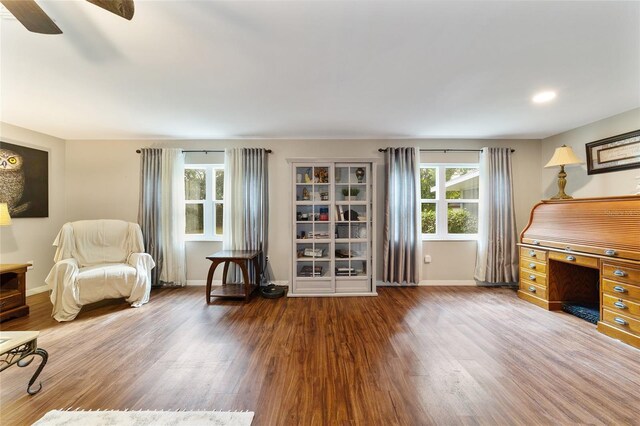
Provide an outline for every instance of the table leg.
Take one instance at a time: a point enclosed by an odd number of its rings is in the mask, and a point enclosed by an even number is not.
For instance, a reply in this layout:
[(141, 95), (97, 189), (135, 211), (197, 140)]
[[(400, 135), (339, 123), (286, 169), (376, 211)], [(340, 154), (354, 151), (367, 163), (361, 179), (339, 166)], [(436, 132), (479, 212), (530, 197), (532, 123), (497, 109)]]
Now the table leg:
[(29, 395), (34, 395), (40, 391), (42, 387), (41, 382), (36, 390), (32, 390), (31, 388), (34, 383), (46, 364), (48, 359), (48, 355), (47, 351), (41, 348), (36, 348), (29, 360), (25, 359), (27, 358), (21, 360), (17, 363), (19, 367), (25, 367), (29, 365), (33, 360), (35, 355), (41, 356), (42, 360), (40, 364), (33, 375), (28, 384), (27, 391)]
[(253, 263), (256, 276), (256, 285), (259, 287), (261, 284), (262, 271), (261, 264), (261, 256), (257, 256), (253, 258)]
[(222, 281), (222, 285), (228, 284), (227, 283), (227, 279), (229, 267), (231, 262), (230, 261), (226, 261), (224, 265), (223, 276)]
[(243, 261), (245, 262), (238, 262), (242, 271), (245, 293), (245, 302), (248, 302), (251, 294), (251, 285), (247, 268), (247, 261)]
[(212, 263), (209, 269), (206, 286), (206, 301), (208, 305), (210, 303), (211, 295), (211, 291), (212, 281), (215, 270), (217, 267), (222, 261), (223, 260), (215, 259), (217, 260), (212, 260)]

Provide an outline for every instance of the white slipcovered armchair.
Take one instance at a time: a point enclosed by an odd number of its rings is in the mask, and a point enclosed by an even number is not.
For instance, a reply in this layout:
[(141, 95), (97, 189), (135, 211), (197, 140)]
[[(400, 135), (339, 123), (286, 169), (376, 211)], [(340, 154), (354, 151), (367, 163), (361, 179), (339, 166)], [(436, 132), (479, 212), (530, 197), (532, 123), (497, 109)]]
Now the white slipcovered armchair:
[(151, 280), (150, 273), (155, 264), (150, 255), (145, 253), (141, 230), (138, 224), (117, 220), (85, 220), (66, 223), (59, 232), (53, 244), (57, 248), (54, 259), (55, 264), (45, 281), (51, 291), (50, 299), (53, 305), (52, 316), (58, 321), (69, 321), (75, 318), (83, 305), (107, 299), (124, 297), (134, 307), (138, 307), (148, 302), (151, 288)]

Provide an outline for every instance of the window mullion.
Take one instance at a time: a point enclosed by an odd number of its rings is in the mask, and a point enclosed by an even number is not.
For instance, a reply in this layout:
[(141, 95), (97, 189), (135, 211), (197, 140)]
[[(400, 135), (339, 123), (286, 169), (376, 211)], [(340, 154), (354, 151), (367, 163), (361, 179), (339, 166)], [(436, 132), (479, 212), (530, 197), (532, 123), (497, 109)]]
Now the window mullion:
[(442, 166), (438, 166), (438, 178), (437, 185), (438, 189), (437, 198), (437, 235), (441, 238), (446, 238), (448, 234), (448, 221), (447, 217), (448, 205), (446, 198), (446, 176), (445, 172), (446, 168)]
[(213, 229), (214, 228), (213, 223), (213, 210), (212, 201), (214, 190), (213, 166), (207, 164), (206, 171), (206, 198), (204, 202), (204, 220), (205, 236), (208, 240), (212, 238), (214, 234)]

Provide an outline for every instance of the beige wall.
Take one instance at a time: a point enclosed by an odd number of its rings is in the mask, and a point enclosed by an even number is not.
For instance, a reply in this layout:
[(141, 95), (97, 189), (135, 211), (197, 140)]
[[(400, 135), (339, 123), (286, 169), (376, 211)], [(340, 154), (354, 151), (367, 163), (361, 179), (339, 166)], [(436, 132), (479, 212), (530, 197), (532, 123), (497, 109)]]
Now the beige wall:
[[(139, 157), (135, 152), (137, 148), (149, 146), (166, 147), (181, 147), (191, 149), (221, 149), (232, 146), (248, 146), (271, 148), (273, 152), (270, 157), (270, 244), (269, 255), (273, 281), (285, 282), (289, 281), (291, 248), (290, 205), (290, 166), (286, 159), (297, 158), (335, 158), (350, 157), (379, 159), (378, 172), (378, 218), (380, 218), (384, 200), (382, 188), (383, 168), (382, 155), (377, 148), (388, 146), (417, 146), (423, 148), (480, 148), (484, 146), (502, 146), (516, 148), (514, 159), (514, 175), (516, 194), (517, 223), (519, 230), (525, 226), (530, 209), (540, 198), (539, 184), (540, 178), (540, 142), (536, 140), (457, 140), (349, 140), (264, 140), (166, 141), (66, 141), (67, 220), (114, 218), (137, 221)], [(424, 244), (424, 252), (432, 256), (433, 262), (423, 267), (423, 280), (448, 280), (457, 281), (472, 280), (475, 261), (475, 242), (429, 242)], [(187, 242), (187, 280), (200, 281), (205, 279), (209, 264), (204, 257), (221, 248), (220, 242)], [(422, 154), (422, 161), (438, 162), (443, 160), (464, 161), (477, 161), (477, 155), (467, 158), (452, 158), (455, 154), (437, 157), (442, 154)], [(378, 220), (378, 251), (380, 254), (382, 221)]]
[[(577, 156), (586, 162), (586, 156), (585, 145), (590, 142), (628, 132), (640, 129), (640, 108), (638, 108), (547, 138), (542, 141), (542, 151), (541, 164), (544, 166), (552, 156), (556, 148), (564, 144), (572, 147)], [(575, 197), (589, 197), (623, 195), (634, 194), (637, 182), (635, 177), (640, 176), (640, 169), (636, 169), (592, 175), (587, 174), (586, 164), (579, 166), (566, 166), (567, 178), (566, 193)], [(543, 169), (541, 188), (545, 198), (553, 196), (557, 191), (557, 168)]]
[[(519, 232), (526, 225), (531, 207), (542, 198), (548, 198), (556, 192), (556, 169), (542, 169), (557, 146), (564, 144), (572, 146), (579, 157), (585, 159), (585, 143), (638, 129), (640, 121), (640, 108), (541, 140), (301, 140), (228, 140), (206, 141), (66, 141), (10, 125), (0, 123), (0, 136), (6, 141), (48, 150), (50, 154), (50, 209), (48, 219), (16, 219), (11, 226), (0, 229), (0, 261), (5, 263), (35, 260), (35, 268), (28, 273), (28, 287), (32, 289), (44, 285), (44, 279), (53, 263), (52, 259), (54, 251), (51, 243), (63, 222), (82, 219), (113, 218), (136, 221), (139, 183), (139, 157), (134, 150), (144, 146), (179, 147), (191, 149), (221, 149), (232, 146), (250, 146), (271, 148), (275, 151), (270, 158), (270, 259), (273, 281), (288, 282), (290, 270), (290, 168), (287, 158), (339, 158), (343, 157), (378, 158), (378, 254), (380, 254), (383, 198), (383, 177), (382, 156), (376, 149), (387, 146), (416, 146), (420, 148), (457, 148), (476, 149), (486, 146), (514, 147), (514, 181), (517, 227)], [(423, 280), (430, 282), (472, 281), (475, 258), (475, 241), (428, 241), (423, 244), (423, 252), (432, 256), (432, 263), (423, 265)], [(640, 169), (587, 176), (585, 166), (567, 168), (568, 178), (567, 192), (577, 197), (629, 194), (634, 191)], [(221, 248), (220, 242), (187, 242), (187, 267), (189, 280), (200, 281), (205, 279), (208, 266), (205, 256)], [(478, 160), (475, 154), (421, 153), (421, 162), (470, 162)]]
[(11, 226), (0, 228), (0, 263), (23, 263), (33, 260), (33, 268), (27, 272), (27, 290), (45, 286), (44, 279), (53, 265), (54, 250), (52, 243), (60, 228), (65, 221), (65, 162), (64, 141), (60, 139), (0, 122), (0, 139), (5, 142), (31, 147), (49, 152), (49, 216), (45, 218), (13, 218)]

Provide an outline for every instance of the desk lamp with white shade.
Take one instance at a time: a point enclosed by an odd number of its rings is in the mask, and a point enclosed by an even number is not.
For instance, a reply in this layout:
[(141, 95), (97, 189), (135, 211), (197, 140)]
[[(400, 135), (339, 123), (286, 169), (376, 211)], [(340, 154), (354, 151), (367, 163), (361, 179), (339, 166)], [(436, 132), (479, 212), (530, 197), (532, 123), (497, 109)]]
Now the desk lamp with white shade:
[(547, 164), (543, 167), (547, 168), (560, 166), (560, 170), (558, 174), (558, 193), (550, 199), (570, 199), (574, 198), (565, 193), (566, 179), (567, 175), (563, 168), (568, 165), (574, 165), (583, 164), (583, 162), (576, 156), (571, 147), (567, 147), (565, 144), (560, 147), (556, 148), (554, 154)]

